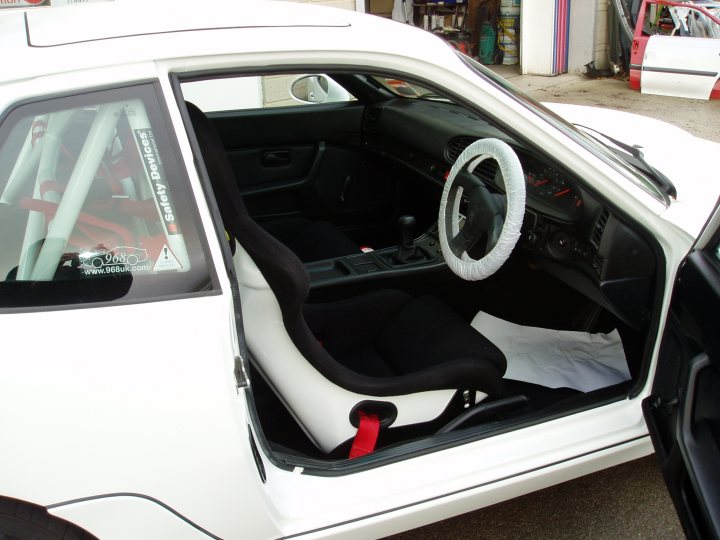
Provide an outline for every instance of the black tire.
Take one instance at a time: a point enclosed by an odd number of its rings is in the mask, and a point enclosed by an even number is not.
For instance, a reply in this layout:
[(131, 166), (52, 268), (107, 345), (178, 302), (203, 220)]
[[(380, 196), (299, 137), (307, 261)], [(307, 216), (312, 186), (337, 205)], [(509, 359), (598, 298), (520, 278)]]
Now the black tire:
[(0, 498), (0, 540), (97, 540), (94, 536), (80, 528), (64, 520), (50, 515), (45, 508), (11, 499), (5, 498)]

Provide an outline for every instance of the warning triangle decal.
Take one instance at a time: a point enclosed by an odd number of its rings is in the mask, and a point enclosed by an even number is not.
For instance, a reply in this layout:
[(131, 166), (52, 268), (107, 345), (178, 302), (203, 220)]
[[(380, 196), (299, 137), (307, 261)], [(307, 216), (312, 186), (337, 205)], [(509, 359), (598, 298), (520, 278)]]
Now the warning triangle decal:
[(153, 267), (153, 271), (157, 272), (162, 271), (177, 270), (181, 270), (182, 266), (166, 243), (161, 250)]

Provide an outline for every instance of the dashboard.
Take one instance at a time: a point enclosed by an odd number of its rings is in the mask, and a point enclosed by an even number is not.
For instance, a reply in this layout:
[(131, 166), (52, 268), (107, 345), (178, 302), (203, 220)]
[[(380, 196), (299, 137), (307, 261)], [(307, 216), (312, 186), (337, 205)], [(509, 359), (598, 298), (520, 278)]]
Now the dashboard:
[[(517, 154), (524, 172), (526, 188), (526, 212), (518, 247), (536, 258), (534, 262), (610, 310), (633, 326), (639, 324), (646, 302), (637, 302), (641, 296), (649, 295), (655, 269), (653, 251), (639, 235), (586, 188), (584, 183), (562, 165), (535, 149), (526, 146), (463, 107), (447, 102), (396, 99), (367, 107), (363, 122), (363, 144), (367, 150), (400, 164), (441, 189), (452, 165), (465, 148), (476, 140), (489, 137), (497, 138), (509, 144)], [(505, 187), (497, 163), (493, 160), (483, 160), (473, 172), (492, 190), (502, 193)]]
[[(575, 181), (552, 165), (516, 146), (514, 149), (521, 163), (525, 178), (527, 203), (527, 207), (543, 215), (565, 222), (575, 222), (580, 218), (583, 212), (585, 197)], [(448, 142), (444, 154), (446, 161), (451, 165), (468, 145), (479, 138), (462, 135), (453, 138)], [(504, 191), (502, 178), (497, 169), (495, 162), (489, 161), (475, 174), (487, 184), (494, 187), (498, 191)]]

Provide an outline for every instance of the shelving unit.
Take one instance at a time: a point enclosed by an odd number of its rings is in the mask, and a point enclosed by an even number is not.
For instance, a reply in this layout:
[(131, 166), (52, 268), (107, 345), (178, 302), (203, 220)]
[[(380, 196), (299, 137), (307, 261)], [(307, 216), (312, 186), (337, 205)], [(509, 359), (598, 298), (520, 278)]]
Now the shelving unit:
[(413, 11), (413, 16), (415, 25), (430, 31), (438, 27), (449, 28), (461, 28), (467, 15), (467, 1), (451, 2), (419, 2), (415, 0)]

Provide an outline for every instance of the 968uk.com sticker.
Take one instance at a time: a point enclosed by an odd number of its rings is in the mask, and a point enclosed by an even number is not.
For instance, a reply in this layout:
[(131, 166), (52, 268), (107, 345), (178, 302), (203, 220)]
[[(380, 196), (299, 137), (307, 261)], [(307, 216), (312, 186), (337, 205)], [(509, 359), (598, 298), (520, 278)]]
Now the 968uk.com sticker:
[(110, 249), (104, 248), (104, 246), (99, 246), (91, 250), (80, 254), (80, 259), (81, 267), (86, 275), (100, 275), (132, 271), (132, 272), (147, 271), (151, 270), (148, 254), (146, 249), (127, 246), (120, 246)]

